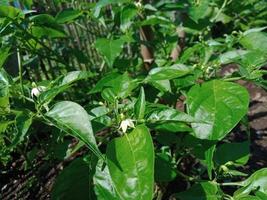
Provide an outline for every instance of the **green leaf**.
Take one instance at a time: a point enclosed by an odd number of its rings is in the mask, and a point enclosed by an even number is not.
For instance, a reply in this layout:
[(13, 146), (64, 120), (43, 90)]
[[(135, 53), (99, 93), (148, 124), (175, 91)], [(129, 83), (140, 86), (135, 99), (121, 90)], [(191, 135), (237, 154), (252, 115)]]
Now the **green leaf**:
[(105, 106), (97, 106), (99, 107), (95, 107), (91, 109), (89, 113), (90, 117), (91, 120), (96, 119), (96, 118), (104, 116), (109, 113), (109, 109)]
[(212, 171), (214, 168), (213, 157), (216, 146), (217, 145), (212, 145), (211, 147), (206, 150), (204, 154), (205, 158), (205, 162), (207, 166), (207, 170), (208, 174), (210, 180), (212, 180)]
[[(33, 4), (33, 0), (23, 0), (20, 2), (22, 2), (24, 6), (28, 9), (31, 9)], [(8, 1), (9, 0), (7, 0), (7, 1)]]
[(38, 96), (38, 101), (40, 105), (46, 104), (47, 105), (59, 94), (63, 92), (69, 88), (71, 86), (67, 85), (61, 85), (63, 86), (54, 87), (43, 92)]
[(130, 27), (133, 21), (132, 20), (137, 14), (137, 10), (136, 6), (132, 5), (127, 5), (129, 6), (123, 6), (120, 14), (120, 29), (124, 32)]
[(162, 92), (171, 92), (171, 88), (170, 81), (168, 80), (151, 80), (153, 79), (149, 80), (149, 84), (156, 88), (157, 89)]
[(166, 24), (170, 26), (172, 25), (172, 21), (169, 19), (165, 17), (156, 15), (151, 15), (149, 16), (145, 19), (139, 23), (138, 24), (139, 26), (143, 26), (152, 25), (150, 26), (165, 24), (166, 26)]
[(237, 49), (239, 50), (234, 50), (226, 52), (220, 55), (219, 58), (221, 64), (228, 64), (235, 61), (243, 55), (245, 55), (249, 52), (248, 51)]
[(185, 132), (192, 131), (192, 130), (187, 124), (195, 121), (194, 118), (187, 114), (175, 109), (169, 107), (165, 107), (159, 108), (153, 109), (146, 115), (146, 122), (150, 128), (160, 131), (165, 132)]
[(56, 19), (52, 16), (48, 14), (37, 14), (39, 15), (35, 15), (31, 17), (30, 16), (30, 20), (36, 27), (36, 25), (41, 26), (45, 26), (53, 28), (53, 27), (57, 28), (55, 27), (60, 27), (55, 20)]
[(128, 96), (132, 91), (134, 89), (138, 86), (139, 83), (138, 80), (133, 79), (130, 77), (129, 77), (128, 73), (124, 73), (124, 74), (113, 80), (109, 86), (108, 87), (112, 86), (111, 87), (112, 89), (116, 95), (116, 96), (120, 98), (124, 98)]
[(186, 101), (189, 115), (193, 116), (198, 123), (192, 123), (193, 132), (192, 134), (196, 137), (201, 139), (216, 140), (220, 140), (226, 136), (237, 124), (247, 112), (248, 108), (249, 100), (249, 94), (245, 88), (235, 83), (220, 81), (222, 80), (214, 80), (201, 84), (203, 85), (196, 85), (191, 88), (187, 95), (187, 99)]
[(256, 191), (255, 194), (258, 198), (259, 197), (260, 200), (266, 200), (267, 198), (267, 194), (260, 191)]
[(240, 57), (240, 61), (239, 59), (238, 62), (241, 66), (241, 67), (245, 68), (249, 71), (255, 70), (260, 68), (267, 63), (267, 57), (265, 52), (256, 50), (251, 50), (253, 51), (249, 51), (245, 54)]
[(90, 92), (91, 93), (99, 92), (101, 91), (102, 98), (109, 102), (114, 102), (116, 98), (126, 98), (132, 91), (134, 89), (138, 86), (139, 83), (138, 80), (130, 78), (128, 74), (129, 73), (119, 74), (115, 73), (107, 76), (100, 80), (96, 85)]
[(9, 109), (9, 83), (7, 75), (5, 71), (3, 70), (5, 69), (0, 69), (0, 110), (4, 110)]
[(166, 1), (162, 1), (158, 3), (156, 7), (163, 11), (176, 11), (176, 10), (184, 8), (185, 6), (183, 2), (178, 2)]
[(92, 94), (99, 92), (101, 92), (105, 87), (109, 87), (108, 86), (111, 81), (119, 76), (120, 76), (120, 74), (116, 72), (112, 73), (110, 73), (105, 76), (96, 83), (95, 87), (92, 88), (89, 93)]
[(9, 92), (8, 85), (9, 87), (8, 77), (7, 79), (6, 73), (2, 68), (0, 71), (0, 98), (2, 98), (8, 96)]
[(144, 7), (144, 9), (151, 11), (155, 11), (156, 13), (157, 10), (158, 9), (150, 4), (145, 4)]
[(176, 178), (177, 174), (175, 167), (175, 166), (172, 162), (172, 156), (168, 154), (163, 152), (161, 153), (157, 153), (155, 159), (155, 178), (156, 182), (167, 182), (171, 181)]
[(0, 69), (1, 69), (9, 55), (11, 54), (9, 54), (10, 48), (11, 47), (2, 47), (0, 50)]
[(0, 133), (1, 133), (5, 132), (7, 128), (9, 125), (10, 124), (13, 122), (11, 121), (12, 122), (8, 121), (0, 121)]
[(221, 199), (220, 196), (219, 194), (218, 196), (218, 188), (216, 184), (212, 182), (202, 182), (198, 184), (194, 184), (192, 187), (185, 191), (174, 195), (175, 198), (177, 198), (177, 200), (214, 200)]
[(176, 78), (178, 79), (173, 79), (172, 81), (174, 84), (175, 88), (177, 88), (177, 92), (178, 91), (183, 88), (186, 88), (192, 86), (196, 83), (200, 76), (201, 76), (202, 72), (201, 70), (194, 70), (193, 74), (189, 74), (182, 77)]
[(256, 32), (260, 32), (266, 29), (267, 27), (266, 25), (265, 27), (261, 27), (255, 28), (250, 29), (244, 32), (243, 33), (244, 36), (250, 33)]
[(106, 6), (112, 4), (125, 3), (130, 1), (128, 0), (102, 0), (98, 1), (96, 6), (103, 6), (101, 7)]
[(90, 78), (96, 76), (90, 72), (86, 71), (71, 71), (73, 72), (69, 72), (64, 76), (60, 85), (65, 85), (69, 84), (68, 85), (76, 81), (78, 81), (84, 79)]
[(9, 3), (9, 0), (2, 0), (0, 3), (0, 5), (6, 5), (6, 7)]
[(152, 199), (153, 194), (154, 178), (154, 149), (152, 139), (148, 130), (144, 125), (139, 125), (129, 134), (122, 136), (124, 137), (117, 138), (113, 140), (108, 144), (106, 153), (107, 157), (107, 162), (111, 177), (113, 182), (116, 187), (118, 192), (122, 199), (128, 200), (145, 199)]
[(105, 88), (101, 93), (101, 97), (108, 102), (110, 102), (114, 103), (116, 100), (116, 94), (113, 92), (115, 91), (110, 88)]
[(152, 123), (148, 124), (148, 126), (152, 129), (162, 132), (176, 133), (179, 132), (191, 132), (192, 130), (188, 125), (182, 122), (175, 121), (160, 121), (162, 122)]
[(64, 168), (62, 172), (57, 177), (52, 189), (51, 198), (53, 200), (81, 200), (90, 199), (89, 196), (90, 185), (89, 184), (89, 166), (87, 162), (82, 158), (76, 158), (75, 160), (71, 162), (68, 166)]
[(225, 175), (230, 175), (231, 177), (236, 176), (241, 176), (246, 177), (249, 175), (247, 174), (237, 170), (231, 169), (228, 168), (227, 170), (223, 172)]
[(266, 53), (267, 51), (267, 33), (263, 32), (252, 32), (247, 34), (240, 39), (240, 43), (246, 48), (250, 50), (257, 50), (262, 51)]
[(209, 6), (210, 2), (209, 0), (204, 0), (198, 1), (190, 0), (191, 4), (188, 12), (191, 19), (198, 23), (198, 20), (202, 19), (206, 17), (210, 14), (211, 11)]
[(233, 164), (237, 165), (241, 165), (241, 166), (246, 164), (249, 158), (249, 142), (247, 141), (239, 143), (225, 143), (217, 147), (216, 150), (214, 157), (215, 162), (220, 165), (223, 165), (227, 163), (228, 162), (233, 162)]
[(1, 5), (0, 6), (0, 18), (3, 17), (11, 18), (12, 19), (16, 19), (18, 17), (24, 17), (23, 12), (21, 10), (11, 6)]
[(25, 138), (30, 127), (32, 123), (32, 117), (31, 113), (27, 112), (20, 112), (16, 117), (16, 124), (17, 132), (12, 142), (10, 147), (12, 148), (16, 146), (18, 144), (22, 142)]
[(237, 198), (245, 196), (249, 194), (250, 194), (251, 191), (257, 190), (265, 194), (267, 194), (267, 168), (263, 168), (253, 173), (249, 178), (244, 181), (240, 182), (243, 187), (239, 189), (234, 193), (234, 197)]
[(208, 166), (210, 160), (207, 159), (210, 152), (208, 151), (212, 150), (212, 146), (216, 144), (216, 141), (204, 140), (200, 139), (195, 137), (190, 134), (186, 134), (182, 139), (182, 142), (183, 146), (190, 148), (193, 155), (200, 160), (206, 165)]
[(176, 78), (181, 77), (191, 72), (192, 70), (192, 68), (181, 64), (175, 64), (175, 65), (168, 67), (158, 67), (151, 70), (150, 71), (146, 79), (149, 81), (150, 80), (156, 81), (163, 80), (168, 80)]
[(234, 198), (234, 200), (264, 200), (266, 199), (262, 199), (256, 196), (248, 195), (247, 196), (237, 197), (239, 198)]
[(55, 18), (58, 23), (62, 24), (66, 23), (70, 23), (71, 22), (77, 18), (82, 15), (82, 12), (78, 10), (68, 9), (64, 9), (66, 10), (63, 10), (57, 14)]
[(94, 188), (97, 198), (97, 200), (115, 200), (122, 199), (119, 195), (117, 191), (117, 189), (112, 180), (110, 174), (109, 170), (107, 166), (107, 164), (102, 170), (104, 162), (101, 160), (99, 160), (97, 164), (95, 173), (93, 178), (94, 182)]
[(97, 156), (101, 158), (103, 158), (103, 157), (97, 146), (88, 113), (78, 104), (73, 102), (67, 101), (61, 101), (63, 102), (56, 103), (50, 111), (46, 113), (46, 115), (55, 126), (60, 128), (71, 135), (83, 141), (93, 153)]
[(58, 30), (50, 27), (38, 26), (33, 26), (31, 30), (33, 35), (34, 36), (38, 38), (46, 37), (51, 38), (62, 38), (66, 37), (66, 35), (64, 31), (62, 30)]
[(168, 107), (165, 107), (161, 108), (157, 108), (153, 110), (148, 114), (147, 118), (147, 122), (153, 123), (162, 122), (193, 122), (195, 121), (194, 118), (187, 114), (175, 109)]
[(262, 71), (259, 69), (267, 63), (267, 59), (266, 52), (263, 51), (253, 50), (245, 54), (246, 55), (241, 56), (237, 63), (239, 64), (239, 72), (241, 76), (246, 77), (246, 79), (255, 80), (259, 80), (263, 75)]
[(96, 18), (99, 17), (100, 12), (102, 8), (108, 5), (112, 4), (116, 4), (129, 2), (129, 0), (99, 0), (96, 4), (94, 8), (94, 15)]
[(43, 92), (38, 96), (38, 100), (40, 104), (47, 104), (51, 101), (59, 94), (63, 92), (68, 89), (71, 85), (73, 83), (80, 80), (92, 77), (95, 75), (91, 73), (84, 71), (74, 71), (67, 73), (64, 77), (60, 77), (60, 78), (55, 81), (57, 81), (57, 85), (53, 85), (52, 88), (48, 89)]
[(105, 60), (109, 67), (112, 67), (115, 60), (120, 54), (123, 48), (124, 41), (123, 39), (119, 39), (113, 40), (111, 39), (101, 38), (96, 40), (95, 46), (98, 52), (102, 54)]
[(214, 7), (216, 8), (213, 8), (212, 12), (212, 16), (209, 17), (211, 17), (210, 21), (218, 23), (216, 22), (222, 22), (220, 23), (226, 24), (232, 21), (232, 17), (222, 12), (221, 11), (218, 7)]
[(181, 57), (179, 58), (179, 62), (181, 63), (185, 63), (191, 59), (194, 55), (195, 54), (197, 53), (195, 52), (201, 52), (203, 48), (203, 45), (200, 43), (198, 43), (196, 44), (191, 47), (186, 48), (182, 53)]
[(145, 110), (145, 104), (146, 106), (145, 98), (145, 94), (144, 89), (145, 88), (141, 87), (139, 96), (134, 106), (134, 108), (136, 119), (140, 120), (144, 118)]

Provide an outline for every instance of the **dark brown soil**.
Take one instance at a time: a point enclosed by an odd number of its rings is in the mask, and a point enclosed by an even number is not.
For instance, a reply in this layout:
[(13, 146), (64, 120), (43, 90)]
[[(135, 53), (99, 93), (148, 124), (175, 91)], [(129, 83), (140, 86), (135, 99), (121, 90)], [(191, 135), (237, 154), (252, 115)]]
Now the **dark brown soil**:
[(253, 170), (255, 170), (263, 167), (267, 167), (267, 112), (267, 92), (262, 89), (261, 89), (250, 83), (247, 83), (246, 85), (250, 92), (252, 101), (250, 106), (249, 115), (248, 113), (251, 130), (251, 139), (252, 143), (251, 148), (251, 158), (249, 162), (249, 164)]

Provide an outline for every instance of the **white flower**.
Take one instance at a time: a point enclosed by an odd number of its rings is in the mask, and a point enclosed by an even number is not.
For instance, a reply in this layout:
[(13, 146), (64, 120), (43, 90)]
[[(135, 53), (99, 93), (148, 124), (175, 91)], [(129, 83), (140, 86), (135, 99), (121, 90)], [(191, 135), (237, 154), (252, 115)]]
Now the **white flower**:
[(141, 6), (142, 8), (142, 4), (141, 1), (137, 1), (139, 2), (134, 2), (135, 6), (140, 8)]
[(132, 119), (126, 119), (122, 121), (120, 125), (119, 129), (122, 129), (123, 133), (126, 133), (128, 127), (134, 128), (135, 127)]
[(40, 93), (46, 90), (46, 87), (42, 86), (37, 86), (39, 87), (36, 87), (31, 90), (31, 95), (33, 99), (34, 96), (37, 97), (41, 94)]

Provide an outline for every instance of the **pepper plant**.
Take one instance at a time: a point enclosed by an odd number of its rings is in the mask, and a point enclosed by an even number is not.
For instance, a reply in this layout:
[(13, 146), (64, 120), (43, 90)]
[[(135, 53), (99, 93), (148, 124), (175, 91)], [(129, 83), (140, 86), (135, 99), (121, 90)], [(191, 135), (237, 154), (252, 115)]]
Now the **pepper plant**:
[[(69, 23), (83, 15), (110, 29), (109, 35), (95, 40), (94, 47), (103, 59), (102, 65), (90, 71), (69, 71), (67, 67), (57, 79), (34, 83), (24, 78), (23, 64), (20, 64), (18, 77), (7, 73), (7, 60), (13, 49), (5, 47), (11, 45), (10, 38), (15, 42), (28, 41), (18, 52), (27, 51), (37, 55), (44, 54), (58, 62), (67, 65), (60, 55), (56, 55), (46, 50), (47, 33), (58, 39), (65, 37), (61, 22), (55, 19), (55, 16), (35, 13), (25, 16), (22, 11), (9, 6), (0, 7), (1, 26), (0, 81), (0, 110), (1, 114), (0, 133), (0, 159), (2, 166), (7, 165), (11, 158), (12, 152), (18, 152), (24, 156), (27, 170), (34, 161), (30, 156), (29, 143), (36, 139), (39, 143), (36, 148), (46, 149), (47, 162), (55, 159), (55, 147), (60, 144), (64, 148), (63, 155), (56, 155), (59, 160), (67, 160), (82, 149), (84, 153), (75, 158), (58, 175), (51, 192), (51, 199), (111, 199), (118, 200), (141, 199), (145, 200), (156, 199), (230, 199), (238, 200), (267, 198), (267, 169), (263, 168), (250, 174), (245, 174), (242, 170), (249, 160), (250, 133), (247, 117), (250, 97), (246, 88), (242, 85), (243, 81), (248, 81), (266, 89), (265, 71), (263, 67), (267, 62), (267, 34), (264, 26), (258, 27), (252, 22), (246, 25), (233, 16), (233, 4), (240, 4), (239, 10), (247, 8), (248, 2), (235, 2), (230, 0), (196, 1), (191, 0), (173, 1), (109, 1), (101, 0), (96, 3), (89, 3), (74, 12), (64, 12), (64, 23)], [(240, 142), (231, 141), (230, 134), (237, 126), (245, 127), (244, 140)], [(43, 137), (50, 137), (48, 147), (42, 144)], [(246, 19), (251, 20), (244, 11), (242, 20)], [(70, 145), (71, 137), (75, 138), (75, 145)], [(233, 66), (229, 72), (223, 72), (228, 66)], [(16, 30), (15, 34), (7, 32), (12, 28)], [(46, 28), (51, 21), (54, 28)], [(265, 0), (260, 5), (267, 7)], [(262, 11), (259, 7), (258, 14)], [(24, 29), (26, 33), (20, 32)]]

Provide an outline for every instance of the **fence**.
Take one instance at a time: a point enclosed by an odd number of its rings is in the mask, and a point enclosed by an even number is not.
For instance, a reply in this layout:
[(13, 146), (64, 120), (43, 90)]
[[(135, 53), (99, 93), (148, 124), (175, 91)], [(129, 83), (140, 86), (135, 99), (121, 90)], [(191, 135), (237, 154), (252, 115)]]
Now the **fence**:
[[(106, 37), (108, 31), (106, 27), (100, 25), (88, 15), (84, 14), (71, 23), (64, 25), (64, 29), (67, 34), (67, 38), (54, 39), (52, 40), (46, 39), (45, 43), (51, 52), (58, 54), (62, 59), (63, 62), (59, 62), (48, 57), (43, 56), (40, 54), (33, 56), (24, 51), (22, 61), (25, 72), (24, 77), (32, 81), (36, 81), (50, 79), (55, 79), (59, 74), (66, 73), (66, 71), (79, 70), (97, 71), (102, 62), (102, 60), (93, 45), (96, 39), (100, 37)], [(25, 0), (20, 1), (14, 1), (10, 4), (23, 10), (28, 9), (33, 9), (39, 14), (45, 13), (54, 16), (62, 10), (70, 8), (83, 11), (88, 11), (90, 6), (92, 6), (95, 1), (89, 0), (68, 1), (42, 0), (34, 0), (28, 8)], [(8, 64), (13, 67), (17, 59), (16, 53), (15, 52)]]

